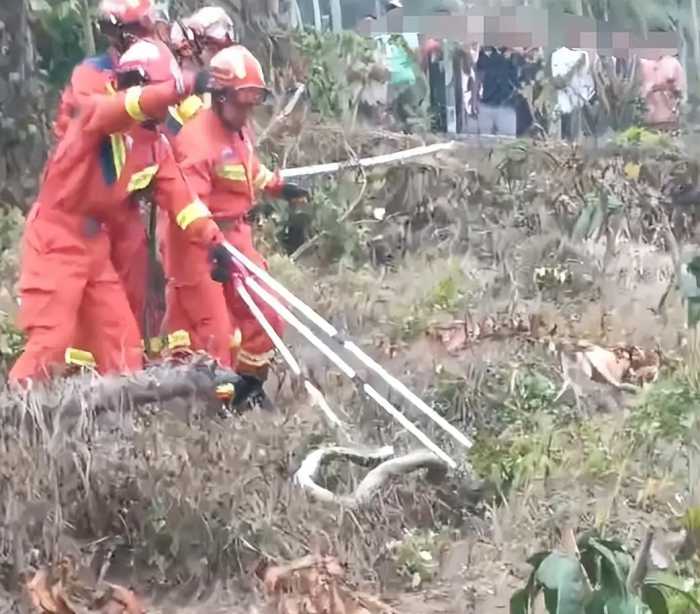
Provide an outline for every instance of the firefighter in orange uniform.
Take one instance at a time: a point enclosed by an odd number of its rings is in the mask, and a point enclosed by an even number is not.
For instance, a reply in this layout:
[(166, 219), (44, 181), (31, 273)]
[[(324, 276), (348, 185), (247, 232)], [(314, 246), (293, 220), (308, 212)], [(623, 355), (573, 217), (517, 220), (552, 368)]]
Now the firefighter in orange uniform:
[[(104, 54), (87, 59), (74, 69), (70, 82), (63, 93), (54, 125), (54, 134), (60, 141), (70, 121), (79, 111), (81, 101), (93, 94), (107, 94), (119, 58), (137, 40), (153, 37), (165, 18), (155, 8), (152, 0), (139, 0), (133, 3), (126, 0), (102, 0), (98, 10), (98, 28), (111, 44)], [(149, 304), (150, 310), (146, 314), (146, 297), (148, 293), (148, 248), (144, 224), (137, 208), (123, 206), (121, 210), (123, 214), (114, 219), (110, 225), (111, 257), (116, 270), (124, 286), (129, 303), (144, 336), (147, 330), (157, 333), (161, 323), (163, 309), (158, 313), (155, 305), (157, 298), (151, 293)], [(79, 336), (74, 340), (77, 347), (83, 348), (90, 341)], [(109, 155), (104, 150), (102, 156)], [(138, 137), (138, 132), (131, 136)]]
[[(173, 25), (170, 36), (172, 48), (183, 70), (196, 70), (208, 65), (215, 54), (237, 42), (233, 21), (221, 7), (205, 6), (186, 19)], [(199, 110), (212, 106), (209, 93), (202, 96), (191, 96), (176, 107), (171, 108), (165, 125), (169, 134), (177, 135), (185, 122), (190, 120)]]
[(110, 257), (109, 225), (132, 192), (151, 191), (157, 203), (167, 207), (180, 233), (205, 251), (224, 240), (205, 205), (197, 198), (183, 178), (166, 138), (155, 139), (151, 147), (134, 150), (126, 132), (136, 126), (156, 130), (169, 107), (201, 88), (208, 74), (184, 77), (168, 48), (160, 42), (138, 41), (121, 56), (112, 93), (91, 95), (80, 101), (80, 112), (72, 119), (48, 162), (38, 197), (28, 216), (22, 243), (20, 281), (20, 324), (27, 335), (26, 348), (10, 372), (11, 383), (45, 379), (65, 363), (65, 352), (76, 336), (91, 340), (86, 349), (94, 354), (99, 372), (128, 372), (143, 368), (143, 351), (137, 323)]
[[(252, 112), (268, 95), (261, 66), (254, 56), (243, 46), (237, 45), (221, 50), (211, 61), (209, 67), (212, 77), (212, 108), (202, 110), (182, 128), (175, 141), (175, 154), (185, 176), (197, 194), (207, 205), (227, 240), (260, 266), (266, 267), (266, 262), (254, 248), (251, 231), (245, 217), (254, 205), (255, 191), (263, 191), (273, 197), (282, 197), (293, 203), (305, 201), (309, 193), (293, 184), (286, 183), (260, 163), (255, 154), (250, 135), (245, 127)], [(210, 280), (203, 259), (203, 249), (188, 240), (171, 221), (167, 231), (165, 272), (167, 277), (165, 331), (171, 332), (181, 329), (188, 330), (194, 348), (208, 352), (224, 366), (232, 366), (243, 378), (243, 383), (236, 388), (233, 404), (238, 407), (246, 400), (253, 402), (262, 398), (262, 388), (274, 350), (273, 344), (236, 292), (231, 281), (230, 258), (222, 247), (214, 255), (214, 267)], [(262, 311), (278, 333), (283, 333), (283, 322), (277, 314), (260, 301)]]
[(162, 19), (154, 8), (152, 0), (139, 0), (133, 3), (126, 0), (102, 0), (98, 8), (98, 28), (109, 42), (109, 47), (105, 53), (87, 58), (73, 70), (69, 84), (63, 91), (53, 126), (54, 134), (58, 140), (63, 136), (70, 120), (77, 112), (80, 99), (95, 93), (104, 93), (121, 54), (135, 41), (152, 35), (158, 22)]
[[(189, 17), (173, 24), (170, 33), (170, 45), (183, 71), (195, 71), (207, 66), (213, 56), (221, 50), (235, 43), (236, 37), (233, 21), (221, 7), (204, 6)], [(171, 140), (178, 134), (184, 124), (195, 116), (198, 111), (211, 106), (211, 93), (205, 92), (202, 96), (192, 95), (179, 104), (170, 108), (164, 126), (165, 132)], [(156, 234), (157, 238), (157, 253), (161, 263), (165, 263), (165, 236), (168, 224), (167, 214), (161, 210), (158, 214)]]

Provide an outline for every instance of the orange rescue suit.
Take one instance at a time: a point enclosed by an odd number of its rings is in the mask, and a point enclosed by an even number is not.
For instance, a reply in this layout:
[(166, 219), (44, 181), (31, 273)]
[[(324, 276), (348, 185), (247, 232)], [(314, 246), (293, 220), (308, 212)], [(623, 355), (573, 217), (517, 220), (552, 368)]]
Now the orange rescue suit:
[[(145, 314), (147, 289), (149, 285), (148, 272), (148, 242), (143, 222), (137, 208), (125, 203), (122, 214), (117, 222), (110, 224), (111, 256), (113, 263), (126, 292), (128, 301), (140, 327), (147, 316), (151, 318), (148, 328), (154, 333), (158, 331), (162, 318), (162, 309), (158, 310), (157, 299), (153, 292), (149, 297), (150, 314)], [(86, 59), (73, 70), (70, 82), (63, 92), (53, 126), (54, 134), (59, 140), (64, 135), (71, 120), (77, 114), (81, 101), (93, 94), (105, 94), (111, 82), (116, 57), (116, 53), (107, 53)], [(149, 132), (138, 128), (132, 138), (137, 139), (143, 134), (148, 142), (150, 138)], [(86, 340), (78, 337), (75, 342), (77, 347), (85, 347)], [(145, 330), (140, 331), (145, 336)]]
[(93, 94), (104, 93), (111, 80), (116, 58), (115, 54), (108, 52), (101, 55), (87, 58), (73, 70), (69, 83), (62, 93), (53, 125), (54, 136), (58, 139), (62, 138), (65, 133), (72, 118), (76, 115), (81, 102), (85, 97)]
[(138, 370), (143, 366), (143, 352), (138, 327), (110, 257), (109, 226), (123, 214), (121, 208), (128, 199), (129, 189), (142, 184), (144, 175), (153, 172), (150, 185), (157, 203), (167, 206), (181, 233), (202, 246), (218, 243), (222, 237), (204, 204), (198, 200), (182, 176), (166, 139), (161, 139), (152, 149), (157, 167), (153, 173), (154, 161), (133, 149), (131, 139), (124, 133), (146, 117), (158, 117), (181, 98), (172, 81), (106, 95), (92, 95), (81, 101), (79, 114), (71, 121), (47, 164), (41, 189), (27, 219), (22, 244), (20, 280), (20, 325), (27, 334), (27, 346), (9, 374), (13, 383), (28, 378), (44, 378), (65, 361), (65, 352), (76, 337), (89, 340), (86, 349), (93, 353), (101, 373)]
[[(183, 329), (189, 332), (194, 349), (207, 351), (223, 365), (234, 367), (241, 373), (264, 377), (274, 350), (273, 344), (236, 292), (231, 282), (223, 285), (211, 280), (201, 247), (190, 241), (170, 221), (165, 236), (165, 270), (167, 278), (165, 333)], [(255, 154), (248, 131), (232, 132), (225, 127), (212, 109), (201, 109), (194, 118), (186, 122), (174, 140), (175, 154), (186, 178), (198, 196), (207, 205), (227, 240), (258, 265), (267, 268), (267, 263), (254, 248), (251, 228), (245, 218), (253, 205), (256, 190), (263, 190), (272, 196), (279, 196), (284, 184), (282, 179), (262, 165)], [(256, 300), (267, 319), (281, 336), (284, 328), (282, 319), (261, 301)]]

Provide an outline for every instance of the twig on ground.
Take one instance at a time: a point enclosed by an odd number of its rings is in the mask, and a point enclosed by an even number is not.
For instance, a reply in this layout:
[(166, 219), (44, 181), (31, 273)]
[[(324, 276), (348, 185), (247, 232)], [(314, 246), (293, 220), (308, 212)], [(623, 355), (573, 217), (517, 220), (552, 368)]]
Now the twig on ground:
[(305, 84), (298, 84), (293, 96), (285, 106), (280, 113), (276, 115), (264, 130), (257, 141), (258, 146), (266, 140), (267, 140), (272, 129), (283, 120), (289, 116), (297, 104), (305, 90)]

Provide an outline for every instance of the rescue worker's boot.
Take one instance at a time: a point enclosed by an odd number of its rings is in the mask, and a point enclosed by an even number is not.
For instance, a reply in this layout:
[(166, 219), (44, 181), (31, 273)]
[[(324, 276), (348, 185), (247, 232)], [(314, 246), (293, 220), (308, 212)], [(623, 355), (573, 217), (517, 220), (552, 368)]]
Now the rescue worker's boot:
[(239, 374), (229, 370), (216, 375), (216, 384), (217, 396), (224, 402), (227, 410), (239, 413), (257, 408), (273, 411), (274, 407), (262, 388), (265, 381), (252, 375)]
[(237, 388), (235, 396), (232, 402), (233, 407), (240, 411), (245, 411), (257, 408), (271, 410), (273, 407), (263, 388), (264, 381), (252, 375), (244, 375), (241, 375), (241, 382)]

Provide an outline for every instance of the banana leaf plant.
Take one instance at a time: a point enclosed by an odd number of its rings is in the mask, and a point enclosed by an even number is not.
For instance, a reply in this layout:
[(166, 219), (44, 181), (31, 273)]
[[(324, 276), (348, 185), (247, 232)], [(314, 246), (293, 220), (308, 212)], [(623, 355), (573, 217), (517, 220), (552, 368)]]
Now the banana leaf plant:
[(691, 610), (700, 613), (700, 603), (685, 589), (684, 580), (670, 573), (650, 570), (649, 557), (653, 535), (650, 530), (636, 558), (619, 542), (600, 538), (594, 533), (585, 534), (578, 539), (573, 547), (536, 553), (527, 562), (534, 567), (526, 586), (513, 594), (510, 603), (510, 614), (532, 614), (536, 597), (543, 591), (545, 609), (548, 614), (669, 614), (669, 600), (674, 594), (686, 598)]

